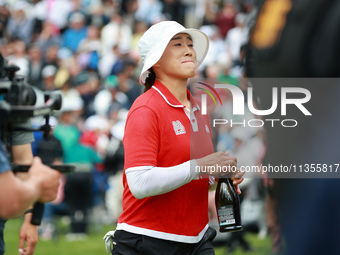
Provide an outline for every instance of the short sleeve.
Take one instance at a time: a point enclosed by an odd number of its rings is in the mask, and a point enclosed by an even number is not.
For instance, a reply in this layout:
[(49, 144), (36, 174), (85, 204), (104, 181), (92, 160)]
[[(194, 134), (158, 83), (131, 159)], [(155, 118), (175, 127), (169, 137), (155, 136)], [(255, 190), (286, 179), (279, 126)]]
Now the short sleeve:
[[(34, 140), (33, 132), (31, 131), (11, 131), (10, 134), (10, 141), (11, 145), (20, 145), (32, 143)], [(17, 123), (13, 125), (13, 128), (32, 128), (31, 120), (29, 117), (26, 122), (22, 123)]]
[(3, 173), (11, 169), (7, 156), (7, 154), (4, 146), (2, 142), (0, 140), (0, 173)]
[(126, 124), (123, 142), (124, 146), (125, 160), (125, 169), (133, 167), (144, 166), (157, 166), (157, 157), (159, 149), (159, 127), (157, 118), (154, 112), (146, 106), (142, 106), (134, 110), (128, 117)]

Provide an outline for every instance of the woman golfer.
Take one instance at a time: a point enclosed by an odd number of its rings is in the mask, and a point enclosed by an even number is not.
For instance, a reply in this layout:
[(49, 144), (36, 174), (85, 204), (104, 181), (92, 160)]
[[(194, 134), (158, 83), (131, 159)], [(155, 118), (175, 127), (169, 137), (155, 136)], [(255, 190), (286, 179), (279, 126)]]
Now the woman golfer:
[[(208, 197), (209, 179), (203, 176), (211, 175), (220, 176), (221, 173), (202, 173), (198, 170), (208, 166), (236, 166), (236, 158), (232, 157), (227, 153), (219, 152), (214, 153), (211, 138), (211, 131), (208, 117), (200, 114), (199, 103), (192, 98), (187, 88), (187, 79), (195, 76), (197, 67), (201, 64), (208, 50), (209, 41), (206, 35), (197, 29), (186, 29), (181, 25), (172, 21), (163, 21), (152, 26), (148, 29), (139, 41), (139, 51), (144, 64), (140, 78), (140, 83), (145, 86), (145, 93), (136, 99), (129, 112), (124, 135), (125, 163), (123, 179), (124, 188), (123, 201), (123, 212), (120, 217), (113, 238), (113, 247), (112, 254), (182, 255), (189, 254), (209, 255), (214, 254), (211, 241), (216, 236), (216, 231), (208, 227)], [(234, 177), (234, 184), (242, 183), (242, 173), (237, 173)]]

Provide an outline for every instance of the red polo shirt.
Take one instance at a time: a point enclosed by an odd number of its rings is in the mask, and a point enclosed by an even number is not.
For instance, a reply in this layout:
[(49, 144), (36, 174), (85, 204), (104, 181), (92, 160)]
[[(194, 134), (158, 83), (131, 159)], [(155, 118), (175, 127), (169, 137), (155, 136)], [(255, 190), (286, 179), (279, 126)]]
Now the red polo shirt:
[(208, 178), (194, 180), (170, 192), (163, 194), (142, 199), (136, 199), (131, 193), (126, 179), (125, 170), (134, 167), (146, 166), (169, 167), (178, 165), (192, 159), (196, 159), (213, 153), (213, 149), (210, 126), (208, 117), (200, 115), (199, 104), (194, 98), (190, 98), (192, 103), (191, 124), (184, 107), (164, 85), (156, 81), (153, 87), (138, 98), (130, 109), (126, 124), (123, 142), (125, 150), (125, 161), (123, 181), (124, 186), (123, 203), (123, 212), (119, 219), (117, 228), (130, 232), (168, 240), (192, 243), (199, 242), (208, 226)]

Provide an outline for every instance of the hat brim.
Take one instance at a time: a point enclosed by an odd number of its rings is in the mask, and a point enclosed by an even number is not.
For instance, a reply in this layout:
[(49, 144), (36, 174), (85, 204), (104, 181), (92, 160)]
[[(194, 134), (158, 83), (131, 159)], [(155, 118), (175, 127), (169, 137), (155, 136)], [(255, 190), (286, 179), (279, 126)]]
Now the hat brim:
[(190, 35), (193, 41), (193, 47), (196, 53), (197, 59), (197, 67), (199, 67), (203, 61), (208, 51), (209, 47), (209, 40), (208, 36), (201, 31), (196, 29), (182, 29), (169, 34), (155, 47), (150, 51), (146, 59), (141, 72), (140, 79), (140, 83), (145, 86), (145, 80), (149, 73), (149, 69), (155, 64), (159, 61), (172, 37), (180, 33), (186, 33)]

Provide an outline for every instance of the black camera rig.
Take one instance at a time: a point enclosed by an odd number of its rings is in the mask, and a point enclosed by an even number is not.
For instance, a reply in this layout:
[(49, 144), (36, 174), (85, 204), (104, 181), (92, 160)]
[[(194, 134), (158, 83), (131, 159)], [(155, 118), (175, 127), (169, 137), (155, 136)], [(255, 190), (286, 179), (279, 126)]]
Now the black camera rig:
[[(51, 128), (49, 124), (49, 119), (54, 110), (61, 110), (62, 100), (62, 95), (57, 92), (43, 92), (30, 85), (25, 84), (23, 76), (16, 76), (15, 72), (19, 70), (19, 67), (12, 65), (7, 65), (7, 62), (0, 52), (0, 115), (1, 139), (4, 140), (10, 131), (19, 131), (28, 132), (39, 131), (43, 132), (44, 139), (48, 139), (49, 132)], [(29, 118), (41, 116), (45, 119), (45, 124), (37, 128), (27, 127), (22, 127), (14, 124), (26, 122)], [(31, 223), (35, 225), (40, 225), (44, 207), (41, 203), (34, 204), (32, 219)], [(75, 168), (73, 165), (48, 165), (52, 168), (63, 173), (72, 173)], [(13, 172), (27, 172), (31, 165), (23, 165), (11, 164)], [(36, 106), (37, 99), (39, 96), (44, 98), (44, 104), (40, 106)], [(7, 142), (4, 143), (8, 146)]]

